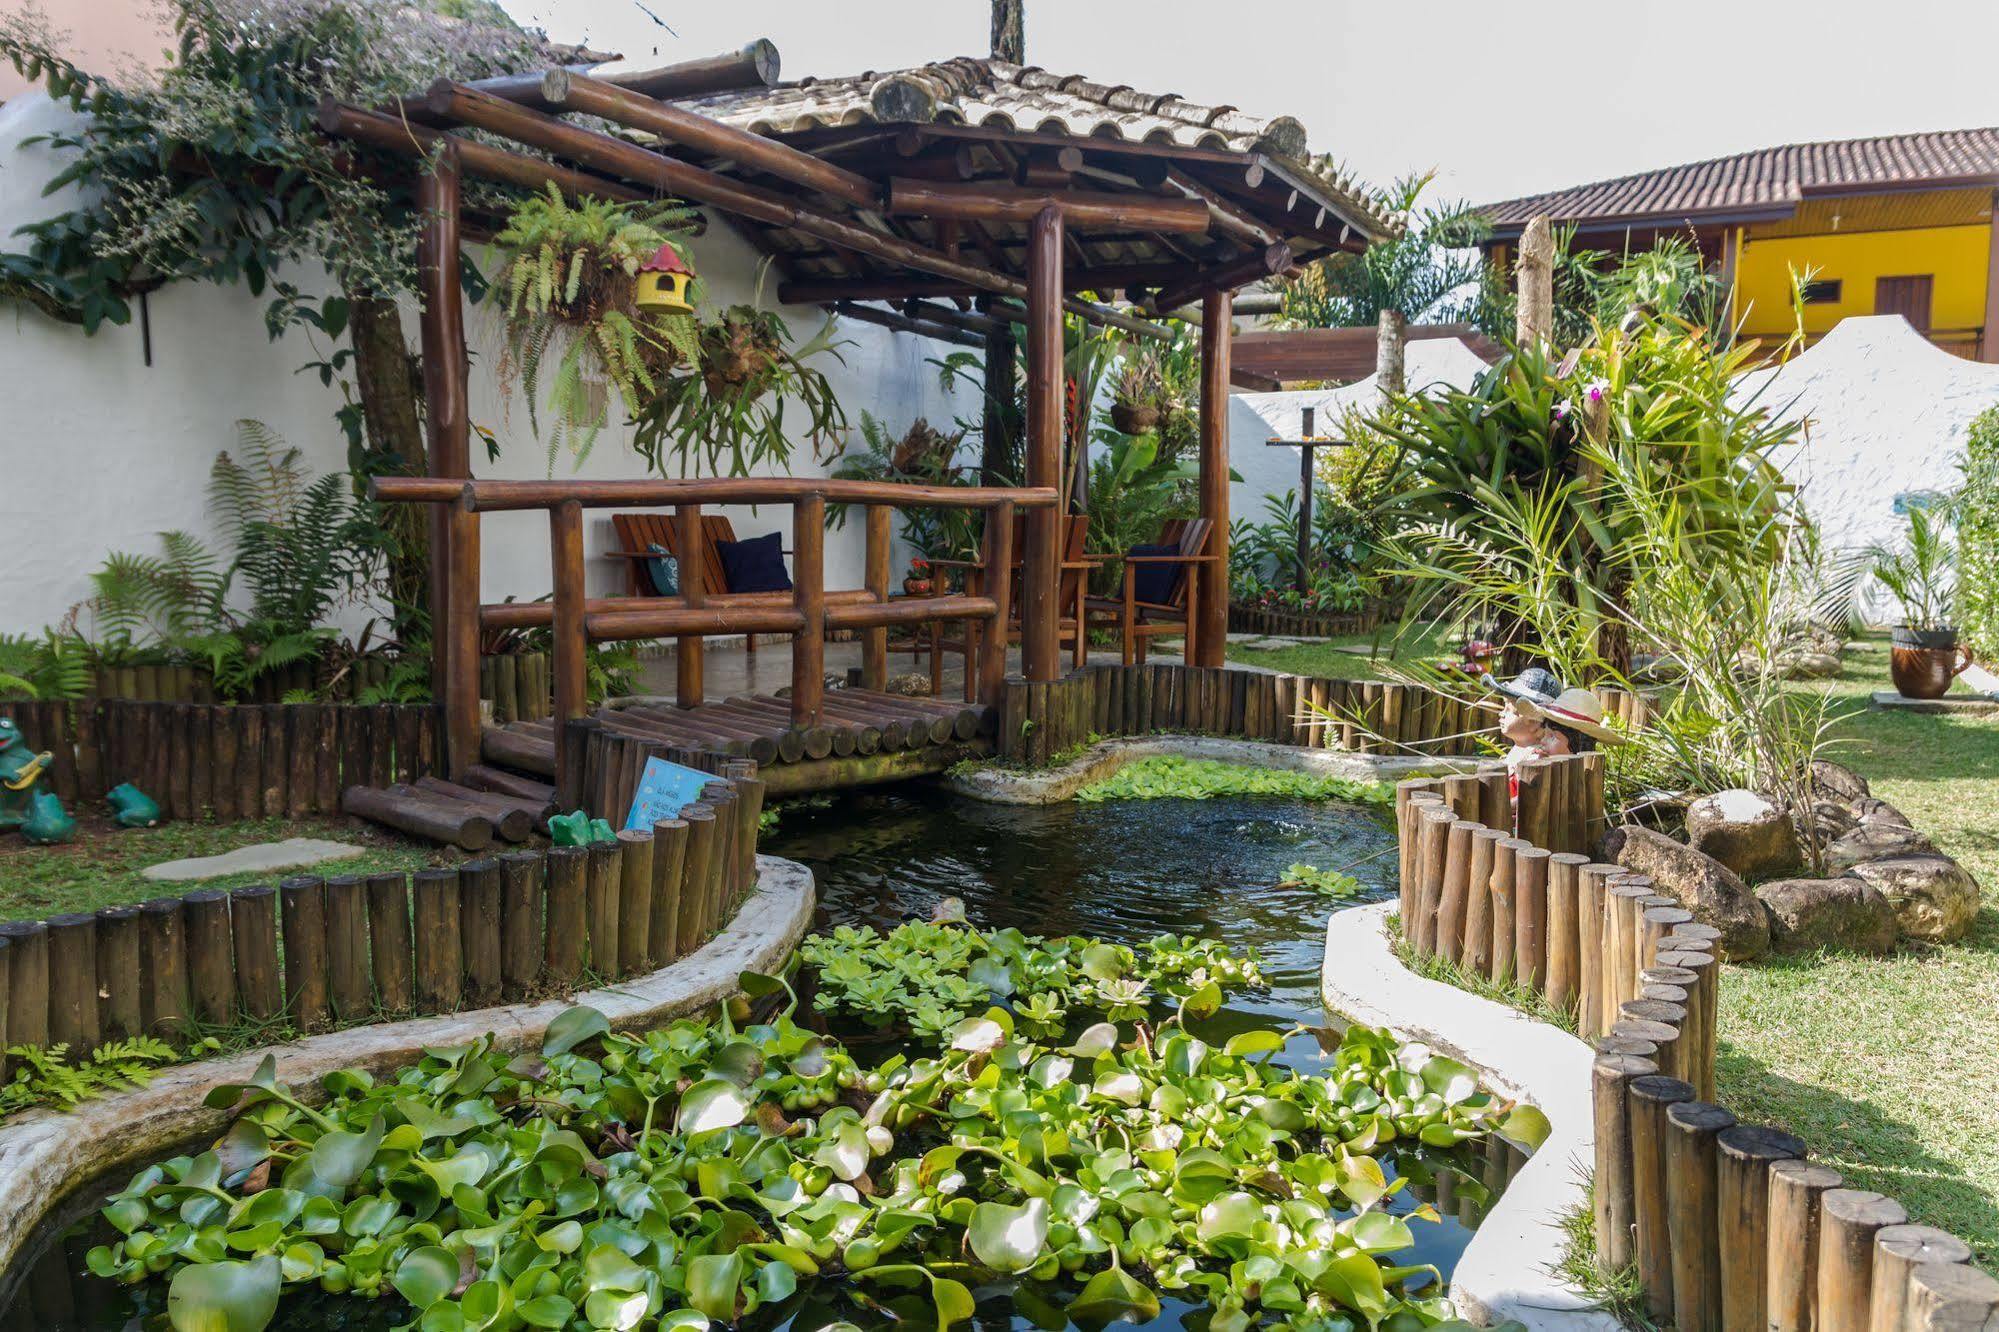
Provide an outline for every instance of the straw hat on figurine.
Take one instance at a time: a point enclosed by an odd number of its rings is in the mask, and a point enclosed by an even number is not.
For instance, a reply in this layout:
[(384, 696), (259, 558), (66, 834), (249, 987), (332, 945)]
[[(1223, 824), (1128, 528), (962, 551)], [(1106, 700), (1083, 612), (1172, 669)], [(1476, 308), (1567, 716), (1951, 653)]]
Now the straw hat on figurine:
[(1519, 694), (1515, 695), (1515, 708), (1525, 715), (1580, 732), (1604, 743), (1622, 745), (1627, 739), (1604, 723), (1602, 704), (1591, 690), (1577, 688), (1563, 689), (1552, 701), (1541, 701)]

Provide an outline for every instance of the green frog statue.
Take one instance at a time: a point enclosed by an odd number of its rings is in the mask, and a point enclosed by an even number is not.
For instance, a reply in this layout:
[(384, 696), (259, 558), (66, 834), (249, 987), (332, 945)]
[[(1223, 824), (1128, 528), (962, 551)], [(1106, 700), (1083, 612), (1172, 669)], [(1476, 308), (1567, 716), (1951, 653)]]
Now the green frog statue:
[(32, 752), (13, 718), (0, 717), (0, 831), (16, 830), (28, 823), (35, 813), (36, 787), (45, 771), (54, 760), (51, 752)]

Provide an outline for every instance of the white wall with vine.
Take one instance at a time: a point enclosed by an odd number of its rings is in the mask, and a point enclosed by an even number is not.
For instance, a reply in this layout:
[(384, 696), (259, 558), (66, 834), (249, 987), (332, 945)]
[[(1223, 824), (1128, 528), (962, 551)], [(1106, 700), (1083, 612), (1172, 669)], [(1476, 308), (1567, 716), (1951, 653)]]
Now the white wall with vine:
[[(242, 417), (260, 420), (297, 447), (317, 472), (346, 469), (346, 441), (334, 417), (342, 396), (298, 368), (327, 354), (296, 331), (273, 343), (265, 332), (262, 300), (241, 288), (182, 282), (156, 290), (145, 301), (151, 329), (151, 364), (146, 363), (140, 319), (90, 335), (17, 302), (0, 303), (0, 522), (13, 533), (6, 576), (0, 579), (0, 632), (34, 633), (89, 595), (88, 575), (114, 550), (154, 553), (159, 532), (178, 529), (211, 539), (215, 529), (205, 496), (210, 466)], [(929, 359), (950, 350), (931, 341), (848, 321), (842, 326), (844, 364), (820, 363), (856, 430), (864, 408), (899, 434), (919, 415), (947, 428), (956, 416), (977, 416), (976, 395), (945, 392)], [(61, 163), (52, 150), (22, 141), (74, 124), (71, 113), (32, 93), (0, 106), (0, 248), (18, 248), (15, 228), (61, 210), (63, 198), (41, 194)], [(517, 389), (510, 400), (498, 384), (499, 330), (496, 315), (474, 307), (466, 319), (472, 350), (471, 418), (501, 441), (498, 461), (490, 461), (474, 437), (474, 473), (495, 478), (549, 476), (547, 448), (534, 437)], [(482, 541), (486, 599), (532, 599), (550, 590), (546, 524), (537, 514), (489, 516)], [(692, 247), (713, 307), (773, 297), (775, 278), (760, 282), (759, 255), (716, 217)], [(625, 428), (606, 429), (580, 465), (564, 453), (555, 460), (554, 475), (603, 478), (645, 475)], [(826, 536), (827, 586), (859, 586), (862, 571), (861, 525), (850, 523)], [(608, 515), (599, 511), (586, 529), (592, 592), (620, 590), (621, 566), (601, 554), (614, 547)], [(740, 536), (790, 530), (788, 509), (729, 510)], [(797, 338), (809, 337), (824, 317), (816, 307), (783, 307), (779, 311)], [(802, 446), (792, 458), (792, 475), (824, 475), (831, 463)], [(341, 627), (354, 633), (380, 608), (352, 607)], [(412, 347), (417, 334), (413, 308), (406, 316)]]

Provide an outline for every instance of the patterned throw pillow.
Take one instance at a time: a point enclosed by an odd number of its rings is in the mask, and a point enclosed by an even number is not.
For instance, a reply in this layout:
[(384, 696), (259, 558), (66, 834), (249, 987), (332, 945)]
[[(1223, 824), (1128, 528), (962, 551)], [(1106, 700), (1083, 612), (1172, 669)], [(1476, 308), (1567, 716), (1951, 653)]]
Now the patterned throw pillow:
[(680, 593), (678, 559), (657, 543), (649, 543), (648, 550), (650, 557), (645, 562), (648, 574), (657, 596), (676, 596)]

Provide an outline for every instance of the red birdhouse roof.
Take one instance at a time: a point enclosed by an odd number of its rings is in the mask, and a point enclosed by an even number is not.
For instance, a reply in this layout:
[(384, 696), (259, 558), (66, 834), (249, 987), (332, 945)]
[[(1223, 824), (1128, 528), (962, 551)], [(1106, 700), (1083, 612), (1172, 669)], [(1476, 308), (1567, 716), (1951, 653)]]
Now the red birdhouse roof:
[(641, 265), (641, 272), (687, 273), (691, 275), (693, 271), (670, 244), (663, 244), (655, 254)]

